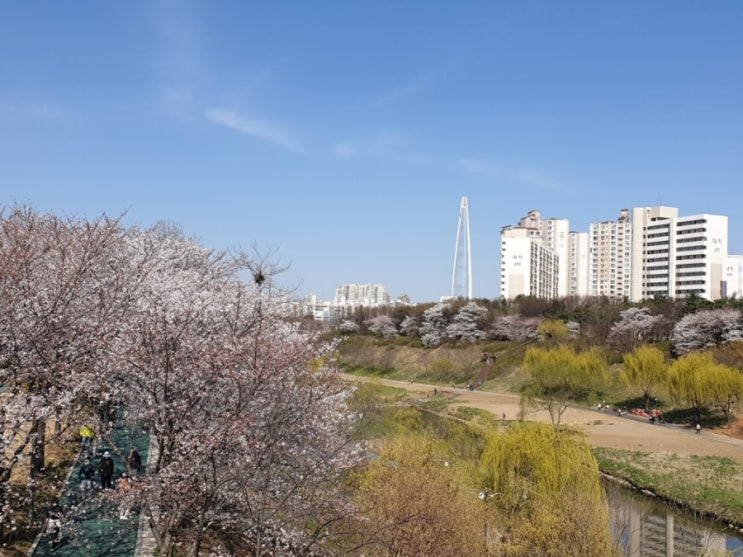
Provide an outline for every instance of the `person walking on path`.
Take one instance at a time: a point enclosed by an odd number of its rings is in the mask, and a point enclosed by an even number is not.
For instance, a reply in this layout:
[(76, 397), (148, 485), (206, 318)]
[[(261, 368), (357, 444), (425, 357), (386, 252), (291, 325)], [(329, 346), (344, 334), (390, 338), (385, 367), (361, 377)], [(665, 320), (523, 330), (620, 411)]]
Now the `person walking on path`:
[(83, 452), (92, 448), (93, 441), (95, 436), (95, 431), (92, 425), (86, 424), (81, 427), (79, 432), (81, 437), (81, 449)]
[(108, 451), (105, 451), (99, 465), (99, 471), (102, 489), (112, 488), (112, 478), (114, 470), (114, 462)]
[(50, 512), (48, 518), (46, 530), (49, 540), (49, 544), (52, 552), (61, 544), (63, 535), (62, 530), (61, 512), (57, 507), (53, 507)]
[(95, 474), (95, 469), (92, 464), (89, 457), (86, 456), (80, 468), (79, 476), (80, 480), (80, 487), (84, 497), (92, 488), (92, 480)]
[(131, 489), (131, 483), (127, 474), (123, 473), (119, 483), (119, 487), (120, 495), (122, 498), (119, 509), (119, 518), (124, 521), (130, 517), (130, 502), (127, 500), (128, 494)]
[(141, 457), (138, 451), (133, 448), (130, 453), (129, 458), (129, 468), (131, 473), (135, 476), (139, 474), (141, 467)]
[(696, 433), (699, 434), (701, 433), (701, 426), (698, 422), (696, 425)]

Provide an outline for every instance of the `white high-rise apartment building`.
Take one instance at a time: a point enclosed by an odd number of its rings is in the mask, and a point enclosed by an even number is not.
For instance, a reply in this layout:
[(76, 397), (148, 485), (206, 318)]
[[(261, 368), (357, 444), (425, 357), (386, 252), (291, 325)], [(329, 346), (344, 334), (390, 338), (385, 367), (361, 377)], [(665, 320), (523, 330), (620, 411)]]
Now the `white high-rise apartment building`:
[(671, 260), (670, 248), (672, 220), (678, 217), (678, 209), (670, 207), (657, 206), (633, 208), (631, 217), (632, 223), (631, 278), (631, 300), (635, 302), (658, 295), (672, 297), (669, 291)]
[(632, 245), (630, 298), (634, 302), (659, 296), (681, 298), (694, 294), (709, 300), (716, 300), (723, 296), (728, 241), (726, 216), (703, 214), (679, 218), (677, 208), (659, 206), (632, 208)]
[(391, 297), (382, 284), (345, 284), (336, 288), (334, 303), (338, 305), (348, 305), (375, 306), (389, 304), (391, 301)]
[(724, 281), (723, 296), (729, 298), (735, 297), (739, 299), (743, 297), (743, 255), (729, 255), (726, 259), (724, 274)]
[(500, 295), (506, 299), (513, 299), (520, 295), (552, 299), (558, 297), (558, 257), (552, 250), (544, 246), (540, 230), (536, 228), (524, 226), (505, 226), (501, 232), (501, 260)]
[(622, 209), (617, 220), (591, 223), (589, 228), (590, 244), (589, 269), (589, 294), (593, 296), (604, 296), (616, 300), (629, 299), (630, 295), (631, 244), (632, 232), (629, 209)]
[(570, 257), (570, 243), (569, 236), (570, 232), (569, 221), (565, 219), (542, 219), (539, 210), (533, 210), (520, 220), (518, 226), (538, 229), (541, 237), (542, 245), (552, 251), (557, 257), (559, 262), (558, 269), (558, 297), (568, 296), (570, 289), (570, 266), (568, 262)]
[(728, 217), (719, 215), (702, 214), (675, 219), (675, 247), (674, 251), (675, 263), (675, 297), (685, 297), (693, 293), (709, 300), (715, 300), (723, 297), (724, 270), (728, 252)]
[(743, 295), (743, 256), (728, 256), (727, 216), (705, 214), (679, 217), (677, 208), (658, 206), (623, 209), (617, 220), (591, 224), (589, 233), (569, 232), (567, 219), (542, 219), (539, 211), (531, 211), (514, 226), (505, 226), (501, 232), (501, 295), (508, 300), (523, 295), (551, 298), (573, 295), (605, 296), (618, 300), (628, 299), (635, 302), (656, 297), (682, 298), (693, 294), (709, 300)]
[(589, 295), (589, 234), (585, 232), (569, 232), (569, 282), (568, 294), (571, 296), (578, 296), (583, 297)]

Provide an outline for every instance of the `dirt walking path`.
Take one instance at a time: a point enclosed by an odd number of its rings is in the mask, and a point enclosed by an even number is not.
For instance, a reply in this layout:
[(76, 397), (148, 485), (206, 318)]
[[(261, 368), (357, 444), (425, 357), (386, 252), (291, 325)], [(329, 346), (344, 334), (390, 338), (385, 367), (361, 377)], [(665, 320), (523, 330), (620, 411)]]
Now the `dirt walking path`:
[[(627, 415), (620, 417), (615, 414), (581, 407), (569, 407), (563, 415), (562, 423), (582, 430), (592, 446), (671, 454), (727, 457), (743, 464), (743, 440), (703, 431), (700, 435), (688, 427), (656, 423), (651, 425), (648, 420)], [(349, 380), (374, 382), (405, 389), (424, 398), (435, 397), (451, 401), (455, 405), (475, 407), (491, 412), (495, 417), (500, 417), (505, 413), (507, 420), (517, 419), (520, 410), (519, 395), (487, 391), (471, 391), (464, 389), (390, 380), (368, 379), (356, 376), (348, 376)], [(549, 414), (543, 410), (531, 410), (525, 419), (550, 423)]]

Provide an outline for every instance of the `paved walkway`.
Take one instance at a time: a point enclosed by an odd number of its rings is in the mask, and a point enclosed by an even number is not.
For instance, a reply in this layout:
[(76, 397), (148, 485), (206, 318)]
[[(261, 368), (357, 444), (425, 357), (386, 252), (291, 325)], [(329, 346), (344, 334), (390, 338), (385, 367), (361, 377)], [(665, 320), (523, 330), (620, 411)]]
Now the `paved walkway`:
[[(648, 420), (635, 417), (629, 414), (619, 417), (614, 413), (578, 406), (569, 406), (562, 418), (562, 423), (582, 430), (590, 444), (599, 447), (688, 455), (729, 457), (743, 465), (743, 440), (703, 430), (701, 435), (697, 435), (692, 428), (668, 424), (650, 424)], [(423, 397), (445, 399), (456, 405), (475, 407), (487, 410), (498, 418), (505, 413), (508, 420), (518, 419), (520, 408), (520, 395), (509, 393), (477, 390), (473, 391), (456, 387), (346, 375), (346, 380), (358, 382), (375, 382), (408, 390)], [(549, 414), (544, 410), (528, 410), (527, 420), (550, 422)]]
[[(135, 557), (150, 557), (154, 556), (157, 549), (157, 545), (153, 534), (149, 524), (149, 518), (143, 513), (139, 513), (138, 534), (136, 546)], [(149, 447), (147, 451), (149, 457), (147, 461), (148, 465), (145, 469), (149, 471), (156, 461), (159, 453), (156, 446), (154, 435), (149, 438)]]
[[(59, 503), (63, 518), (63, 537), (61, 542), (54, 550), (50, 545), (47, 533), (43, 534), (29, 553), (29, 557), (38, 557), (50, 555), (68, 557), (135, 557), (139, 525), (139, 513), (134, 511), (129, 519), (120, 520), (118, 506), (104, 501), (98, 494), (100, 490), (99, 477), (94, 478), (94, 491), (83, 498), (80, 488), (79, 472), (80, 466), (80, 458), (78, 458)], [(115, 464), (113, 482), (115, 486), (126, 468), (123, 459), (127, 458), (132, 447), (136, 448), (142, 457), (143, 468), (148, 461), (149, 436), (141, 431), (133, 432), (124, 428), (116, 428), (112, 437), (114, 447), (98, 447), (93, 455), (92, 462), (96, 470), (103, 451), (109, 450), (114, 458)]]

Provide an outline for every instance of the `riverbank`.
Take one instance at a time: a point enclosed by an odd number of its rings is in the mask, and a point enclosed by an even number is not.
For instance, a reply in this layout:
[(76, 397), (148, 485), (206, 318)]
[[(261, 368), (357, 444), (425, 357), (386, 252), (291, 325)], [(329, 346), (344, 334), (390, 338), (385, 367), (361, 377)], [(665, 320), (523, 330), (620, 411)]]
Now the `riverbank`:
[(693, 517), (714, 522), (725, 528), (731, 528), (743, 534), (743, 466), (727, 458), (670, 455), (601, 448), (593, 448), (603, 476), (611, 481), (659, 501)]
[[(583, 432), (587, 441), (593, 448), (603, 472), (626, 482), (635, 489), (697, 516), (705, 516), (725, 526), (743, 527), (743, 441), (706, 431), (699, 435), (689, 428), (665, 424), (651, 424), (645, 420), (626, 415), (622, 417), (589, 408), (574, 406), (567, 409), (563, 417), (563, 424)], [(440, 400), (454, 413), (459, 406), (483, 409), (499, 420), (504, 416), (509, 420), (518, 419), (521, 414), (520, 397), (516, 394), (488, 391), (471, 391), (459, 388), (349, 375), (347, 379), (351, 381), (368, 381), (406, 390), (411, 398), (426, 401)], [(550, 421), (547, 411), (527, 410), (525, 419), (546, 422)]]

